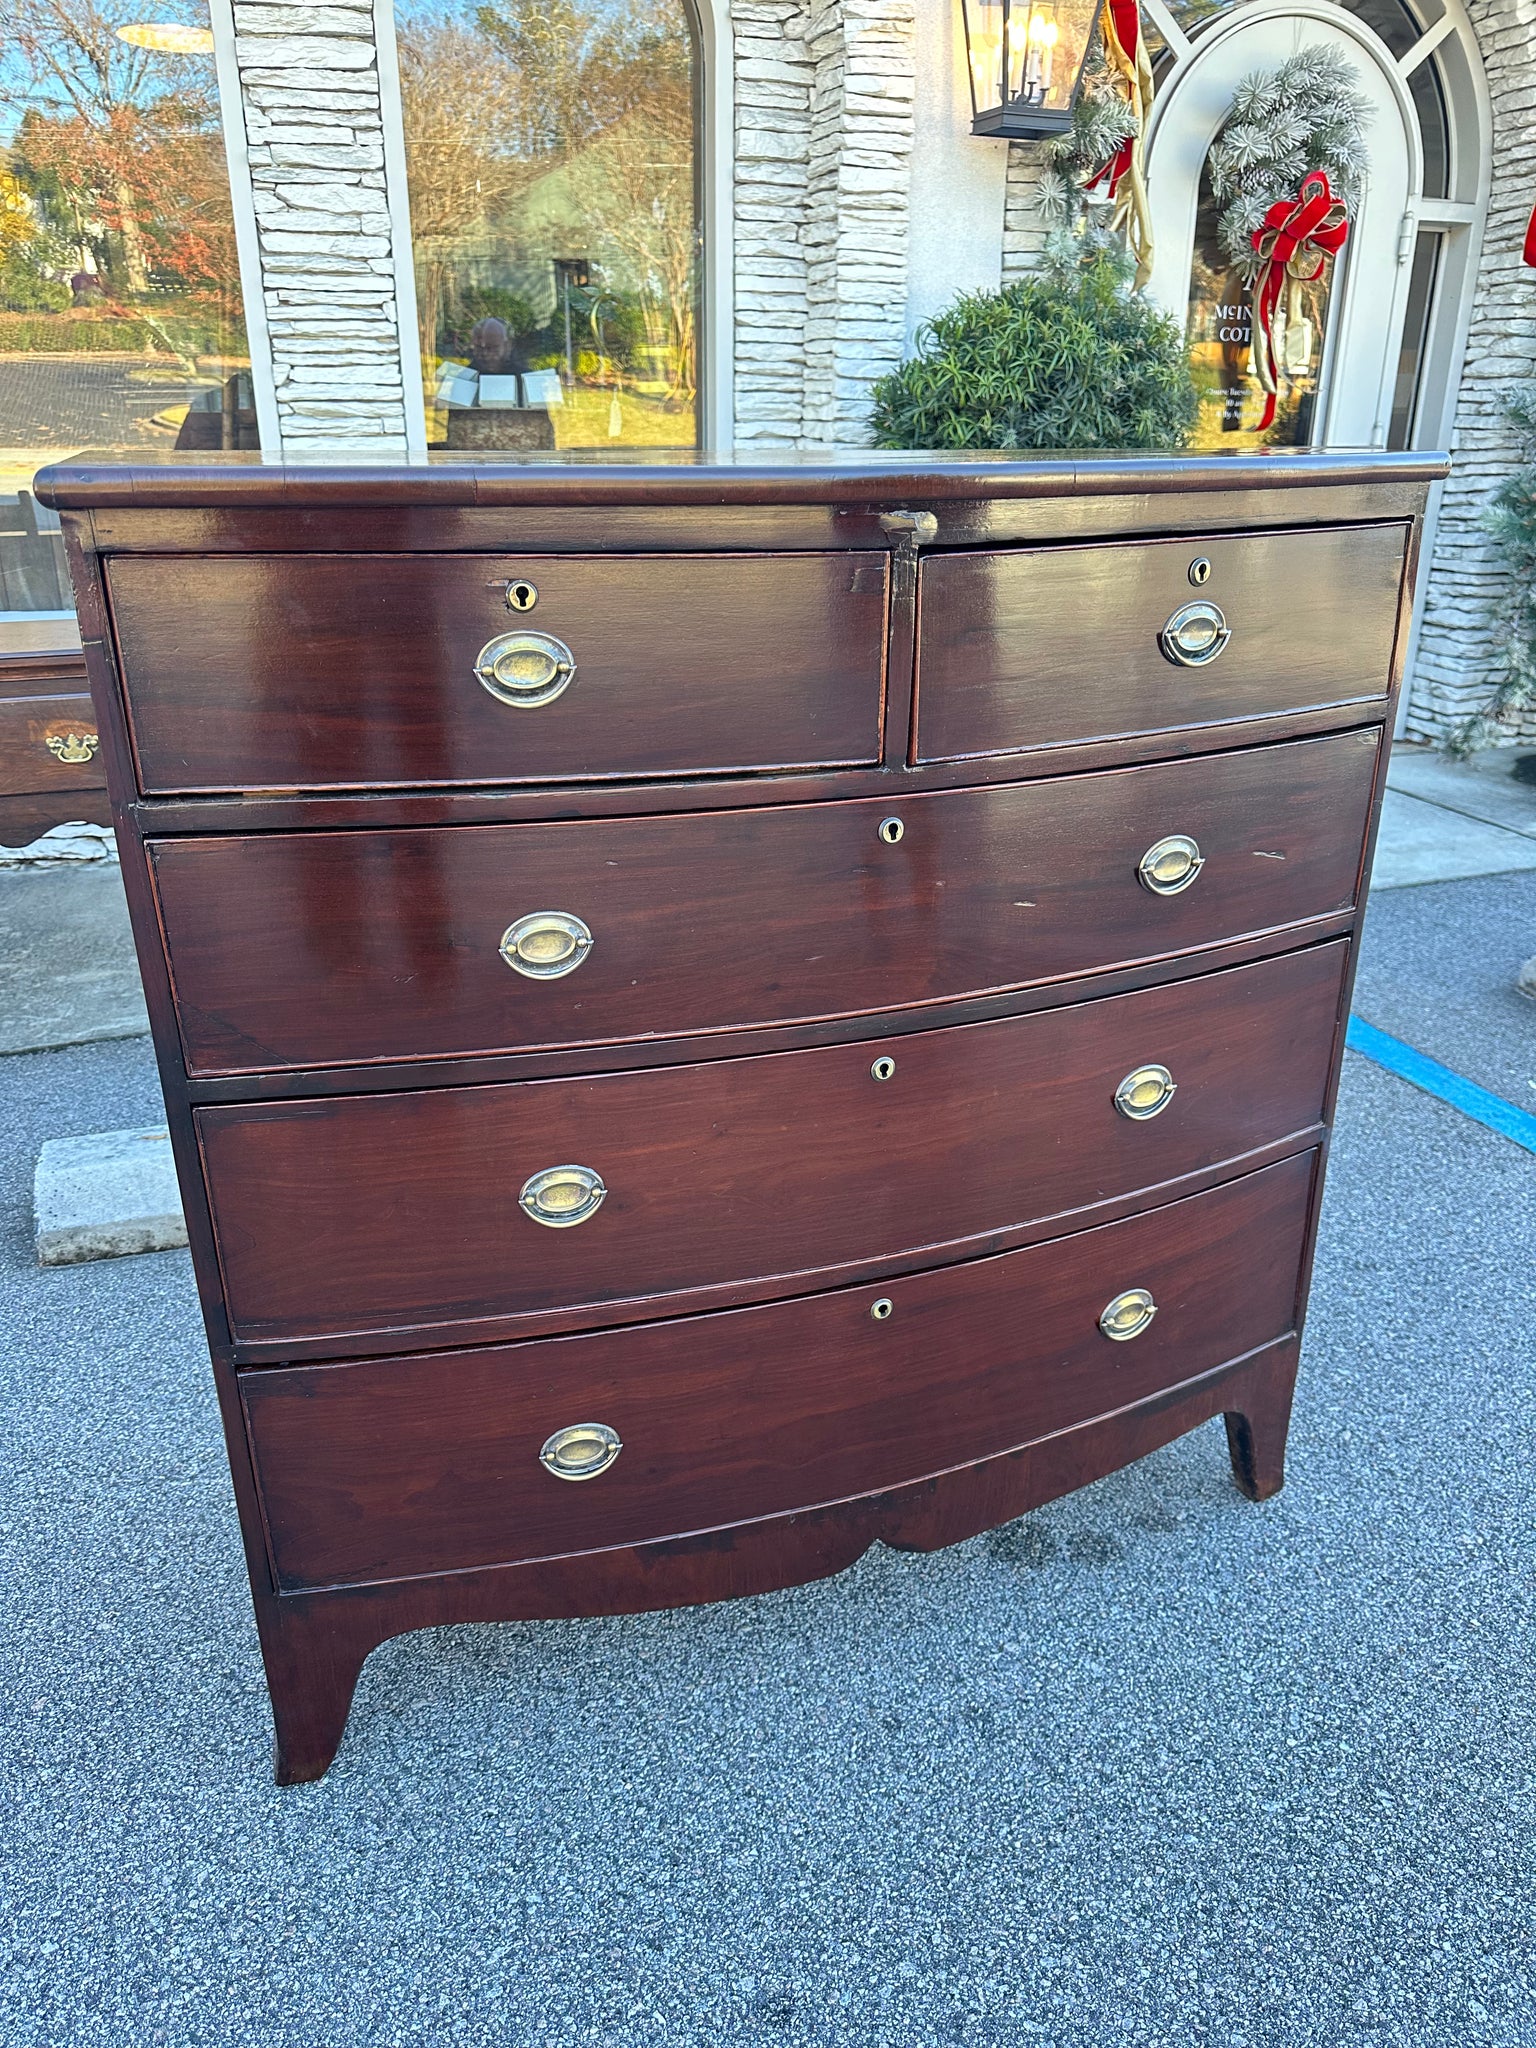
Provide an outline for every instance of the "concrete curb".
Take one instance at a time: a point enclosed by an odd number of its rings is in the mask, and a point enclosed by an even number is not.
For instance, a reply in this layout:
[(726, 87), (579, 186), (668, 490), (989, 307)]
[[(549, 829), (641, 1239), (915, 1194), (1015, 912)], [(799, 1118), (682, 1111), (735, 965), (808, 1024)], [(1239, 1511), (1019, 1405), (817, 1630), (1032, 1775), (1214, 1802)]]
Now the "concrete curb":
[(167, 1130), (162, 1127), (84, 1135), (47, 1141), (40, 1151), (34, 1179), (35, 1252), (40, 1266), (61, 1265), (186, 1246), (187, 1236)]

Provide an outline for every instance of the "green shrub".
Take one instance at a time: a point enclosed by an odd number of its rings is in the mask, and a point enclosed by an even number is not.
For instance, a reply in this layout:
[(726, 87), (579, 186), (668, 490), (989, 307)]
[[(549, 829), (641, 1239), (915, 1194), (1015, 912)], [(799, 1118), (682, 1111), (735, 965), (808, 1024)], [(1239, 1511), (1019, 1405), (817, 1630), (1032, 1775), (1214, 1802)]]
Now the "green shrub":
[(138, 321), (92, 317), (88, 314), (36, 314), (0, 312), (0, 354), (100, 353), (152, 353), (156, 347), (148, 327)]
[(1000, 290), (963, 295), (920, 333), (917, 354), (874, 385), (872, 422), (877, 446), (885, 448), (1027, 449), (1172, 449), (1184, 446), (1196, 418), (1197, 404), (1184, 334), (1175, 319), (1128, 289), (1129, 261), (1113, 248), (1073, 245), (1070, 254), (1058, 248), (1042, 272)]
[(67, 308), (72, 303), (69, 287), (47, 274), (40, 266), (29, 260), (30, 252), (23, 247), (0, 263), (0, 307), (9, 312), (52, 312)]

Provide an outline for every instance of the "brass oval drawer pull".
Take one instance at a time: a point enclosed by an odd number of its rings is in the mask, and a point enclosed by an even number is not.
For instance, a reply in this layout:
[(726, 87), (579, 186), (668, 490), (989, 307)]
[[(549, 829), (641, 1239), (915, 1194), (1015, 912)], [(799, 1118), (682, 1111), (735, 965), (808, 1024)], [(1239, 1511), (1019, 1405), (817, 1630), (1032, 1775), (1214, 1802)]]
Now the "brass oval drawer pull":
[(1224, 651), (1233, 634), (1221, 610), (1213, 601), (1202, 599), (1185, 604), (1174, 611), (1158, 634), (1159, 645), (1166, 659), (1175, 665), (1191, 667), (1203, 666), (1213, 661)]
[(1114, 1105), (1117, 1111), (1131, 1120), (1148, 1120), (1159, 1115), (1172, 1099), (1177, 1087), (1168, 1069), (1160, 1064), (1148, 1064), (1137, 1068), (1125, 1076), (1115, 1090)]
[(1186, 834), (1172, 834), (1159, 840), (1146, 850), (1138, 864), (1137, 877), (1150, 892), (1166, 896), (1179, 894), (1194, 882), (1205, 863), (1197, 842)]
[(540, 1461), (549, 1472), (560, 1479), (575, 1482), (593, 1478), (609, 1470), (624, 1447), (616, 1432), (606, 1425), (598, 1423), (582, 1423), (561, 1428), (547, 1439), (540, 1452)]
[(576, 664), (571, 650), (564, 642), (552, 636), (531, 631), (517, 631), (500, 634), (486, 643), (476, 659), (474, 673), (487, 691), (501, 703), (520, 708), (535, 708), (552, 702), (564, 692), (575, 674)]
[(520, 1206), (532, 1220), (548, 1227), (567, 1228), (584, 1222), (596, 1213), (606, 1197), (607, 1189), (600, 1175), (592, 1169), (579, 1165), (563, 1165), (545, 1169), (529, 1177), (519, 1195)]
[(1106, 1337), (1115, 1342), (1130, 1341), (1144, 1332), (1151, 1324), (1157, 1312), (1157, 1306), (1150, 1292), (1144, 1288), (1134, 1288), (1120, 1293), (1108, 1303), (1099, 1318), (1099, 1328)]
[(578, 916), (558, 911), (539, 911), (520, 918), (503, 932), (498, 951), (508, 966), (528, 978), (551, 979), (567, 976), (582, 964), (594, 944), (592, 930)]

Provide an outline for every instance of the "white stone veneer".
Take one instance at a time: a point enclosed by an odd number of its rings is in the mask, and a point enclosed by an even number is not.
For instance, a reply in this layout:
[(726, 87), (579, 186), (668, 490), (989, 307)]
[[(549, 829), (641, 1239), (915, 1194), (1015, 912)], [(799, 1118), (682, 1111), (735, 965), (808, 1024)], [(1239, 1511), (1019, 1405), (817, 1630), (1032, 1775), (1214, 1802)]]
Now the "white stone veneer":
[[(1529, 171), (1536, 139), (1536, 0), (1469, 0), (1469, 12), (1481, 50), (1493, 109), (1491, 202), (1476, 282), (1466, 358), (1457, 398), (1451, 449), (1455, 467), (1444, 489), (1431, 558), (1422, 568), (1428, 583), (1411, 687), (1406, 730), (1416, 737), (1439, 738), (1486, 704), (1494, 678), (1495, 652), (1488, 616), (1507, 587), (1509, 572), (1482, 523), (1489, 499), (1515, 466), (1513, 437), (1500, 408), (1510, 386), (1536, 376), (1536, 272), (1520, 260), (1526, 225), (1536, 193)], [(1536, 738), (1536, 712), (1529, 711), (1510, 730), (1510, 739)]]
[(409, 379), (402, 357), (394, 225), (387, 162), (374, 1), (233, 0), (234, 40), (276, 409), (284, 453), (297, 455), (343, 446), (381, 456), (407, 452)]

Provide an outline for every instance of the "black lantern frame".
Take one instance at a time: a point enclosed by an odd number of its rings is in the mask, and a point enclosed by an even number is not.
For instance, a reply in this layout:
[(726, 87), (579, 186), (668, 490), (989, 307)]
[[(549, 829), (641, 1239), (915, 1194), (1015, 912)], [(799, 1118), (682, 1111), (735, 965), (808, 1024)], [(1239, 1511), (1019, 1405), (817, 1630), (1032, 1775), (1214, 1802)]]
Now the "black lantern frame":
[(973, 111), (972, 133), (1010, 138), (1038, 138), (1061, 133), (1069, 127), (1100, 16), (1100, 0), (993, 0), (962, 0)]

